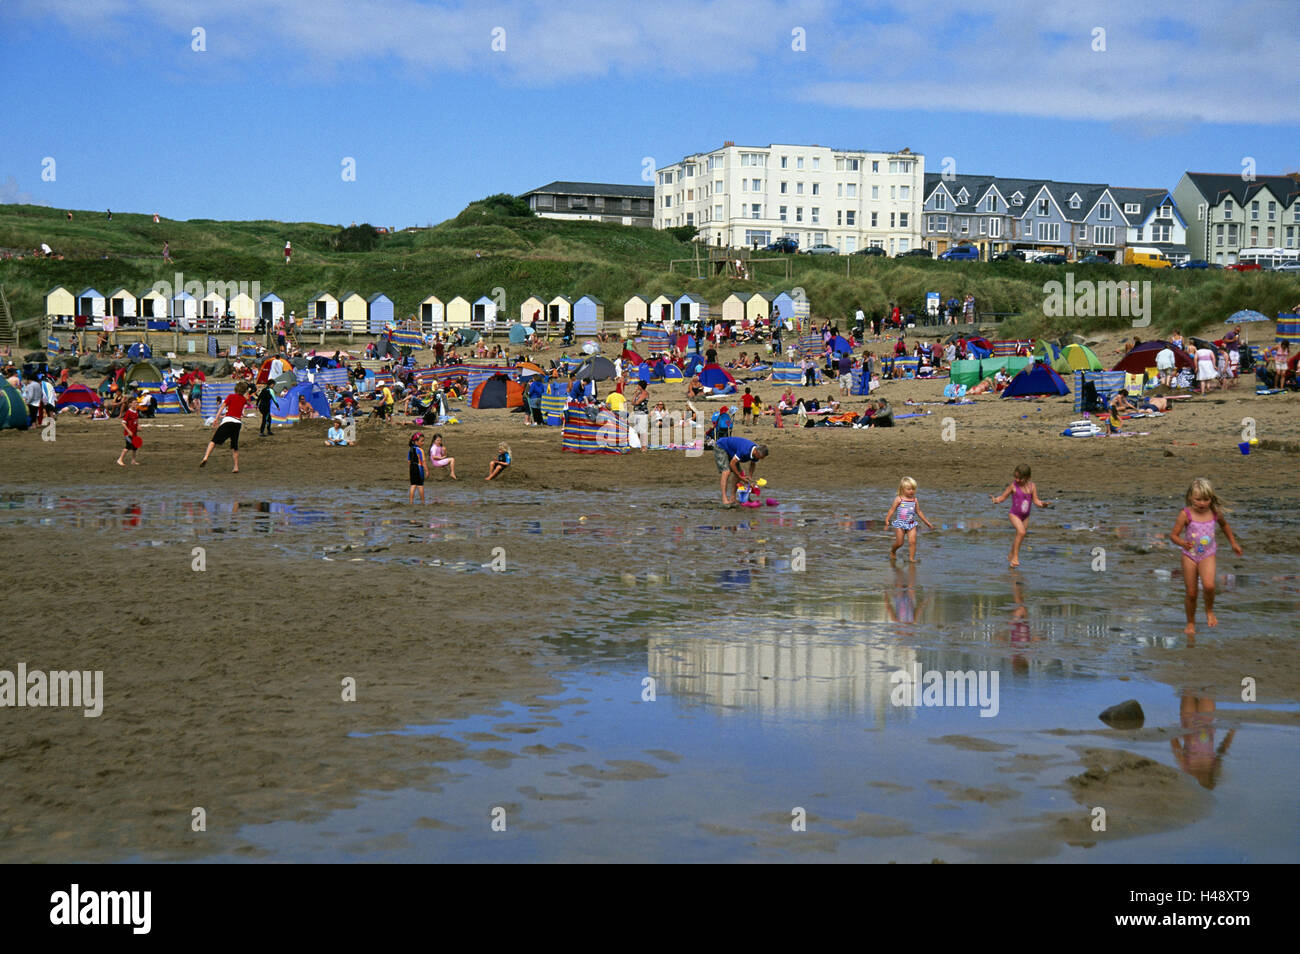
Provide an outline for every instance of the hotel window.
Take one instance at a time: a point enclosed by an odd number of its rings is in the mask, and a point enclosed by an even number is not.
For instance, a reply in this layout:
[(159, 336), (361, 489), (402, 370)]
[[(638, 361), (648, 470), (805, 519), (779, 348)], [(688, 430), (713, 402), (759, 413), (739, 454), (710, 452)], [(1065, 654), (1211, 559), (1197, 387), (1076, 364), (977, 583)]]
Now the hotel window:
[(1048, 242), (1060, 242), (1060, 223), (1038, 223), (1038, 240)]
[(837, 158), (835, 161), (835, 171), (845, 171), (845, 160), (842, 158)]
[(814, 170), (820, 170), (820, 157), (812, 157), (812, 164), (811, 168)]
[(1116, 230), (1113, 226), (1107, 227), (1099, 226), (1094, 229), (1094, 244), (1112, 246), (1115, 244)]
[(720, 193), (724, 192), (724, 180), (714, 180), (714, 189), (715, 193)]
[(1125, 203), (1124, 209), (1125, 215), (1140, 214), (1140, 204), (1136, 203)]
[(718, 204), (714, 206), (714, 219), (720, 220), (724, 217), (723, 212), (724, 205)]
[(934, 198), (934, 208), (937, 210), (942, 211), (946, 210), (946, 194), (940, 191), (935, 193)]
[(1268, 227), (1265, 242), (1266, 246), (1271, 247), (1275, 245), (1276, 241), (1275, 228), (1271, 226)]
[(788, 182), (782, 181), (780, 185), (779, 193), (783, 195), (788, 193)]
[(990, 195), (987, 200), (987, 210), (991, 213), (997, 213), (999, 210), (999, 198), (995, 195)]
[(993, 238), (997, 238), (1001, 236), (1001, 219), (995, 218), (990, 220), (989, 225), (989, 236)]
[(820, 224), (820, 207), (812, 207), (810, 211), (810, 217), (811, 224), (815, 225)]
[(1250, 217), (1252, 221), (1258, 221), (1260, 216), (1260, 202), (1256, 200), (1251, 203), (1251, 215)]
[(622, 211), (631, 211), (631, 198), (622, 198), (621, 201), (621, 207)]
[(1040, 199), (1038, 202), (1037, 214), (1041, 216), (1045, 216), (1049, 214), (1049, 203), (1047, 199)]
[(840, 210), (836, 210), (836, 225), (839, 226), (843, 225), (843, 212)]
[(804, 195), (804, 183), (798, 182), (796, 185), (796, 195)]
[(1285, 229), (1285, 234), (1286, 248), (1294, 247), (1295, 241), (1295, 232), (1296, 230), (1294, 226), (1287, 226)]
[(685, 167), (685, 177), (695, 177), (695, 164), (687, 164)]
[(893, 200), (897, 199), (896, 192), (896, 186), (890, 185), (890, 199)]
[(871, 173), (879, 173), (879, 161), (871, 161)]
[(899, 228), (909, 228), (909, 213), (905, 212), (901, 212), (899, 215)]
[(880, 187), (877, 185), (871, 185), (871, 200), (878, 200)]
[(694, 213), (686, 213), (686, 226), (694, 225)]
[(878, 227), (878, 212), (870, 212), (870, 227), (874, 228)]
[(979, 219), (979, 234), (983, 236), (987, 234), (987, 220), (981, 216)]
[(669, 195), (665, 195), (663, 198), (663, 208), (670, 208), (672, 205), (672, 197)]
[(857, 198), (856, 184), (850, 183), (846, 185), (846, 189), (845, 196), (848, 198)]
[(847, 210), (845, 214), (846, 218), (846, 224), (849, 226), (855, 226), (855, 210)]
[(1269, 200), (1268, 207), (1268, 216), (1267, 214), (1268, 221), (1276, 221), (1277, 215), (1276, 211), (1277, 207), (1275, 202)]
[(844, 193), (844, 187), (842, 183), (837, 183), (836, 192), (837, 198), (842, 198)]
[[(1088, 241), (1088, 226), (1085, 224), (1080, 226), (1079, 231), (1079, 242), (1085, 245)], [(1097, 235), (1100, 236), (1102, 227), (1097, 227)]]
[(784, 169), (788, 167), (788, 156), (780, 156), (780, 168)]
[(762, 183), (761, 179), (754, 178), (756, 179), (752, 179), (751, 191), (762, 191)]
[(1167, 225), (1152, 225), (1152, 241), (1169, 243), (1172, 239), (1172, 227)]
[[(694, 201), (694, 191), (695, 190), (691, 189), (687, 191), (686, 197), (688, 201)], [(598, 208), (603, 207), (603, 203), (601, 199), (597, 198), (596, 203)]]
[(960, 234), (965, 235), (969, 233), (969, 217), (960, 217), (960, 227), (959, 225)]
[(747, 192), (748, 190), (748, 179), (742, 177), (741, 182), (741, 190)]
[(751, 205), (751, 218), (758, 219), (761, 217), (761, 205), (757, 203)]
[(804, 157), (800, 156), (796, 158), (796, 169), (801, 170), (804, 168)]
[(1098, 218), (1103, 221), (1109, 221), (1112, 216), (1112, 207), (1110, 203), (1103, 202), (1098, 204)]
[(1223, 218), (1226, 220), (1231, 220), (1233, 216), (1233, 208), (1232, 201), (1229, 199), (1224, 201), (1223, 206)]
[(851, 171), (860, 171), (860, 166), (861, 160), (855, 158), (848, 160), (848, 169)]
[(788, 207), (783, 205), (779, 207), (779, 221), (784, 222), (788, 222)]
[(1234, 224), (1229, 225), (1227, 234), (1228, 244), (1234, 246), (1238, 245), (1238, 226)]
[(820, 195), (820, 183), (815, 182), (811, 184), (811, 195)]
[(896, 213), (890, 212), (890, 228), (895, 228)]
[(1216, 246), (1224, 246), (1224, 232), (1225, 226), (1221, 224), (1215, 226), (1215, 242)]
[(910, 247), (909, 240), (906, 238), (901, 238), (898, 242), (898, 248), (899, 252), (904, 252), (908, 251)]
[(899, 200), (910, 200), (910, 186), (906, 185), (899, 186)]
[(1159, 207), (1157, 217), (1162, 218), (1172, 218), (1172, 205), (1164, 204)]
[(795, 222), (799, 223), (803, 221), (803, 207), (796, 207), (795, 212)]

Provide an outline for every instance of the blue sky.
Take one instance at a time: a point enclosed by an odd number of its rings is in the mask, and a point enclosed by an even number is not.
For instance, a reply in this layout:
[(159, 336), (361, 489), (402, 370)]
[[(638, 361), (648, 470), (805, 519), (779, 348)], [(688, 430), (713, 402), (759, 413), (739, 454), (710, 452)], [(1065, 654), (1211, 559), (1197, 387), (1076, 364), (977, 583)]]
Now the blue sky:
[[(573, 0), (444, 0), (0, 0), (0, 61), (5, 63), (4, 132), (0, 142), (0, 201), (33, 201), (58, 207), (155, 212), (174, 218), (273, 219), (404, 226), (440, 222), (487, 193), (524, 191), (556, 179), (639, 182), (645, 156), (662, 165), (731, 140), (741, 144), (795, 143), (922, 152), (931, 172), (952, 156), (956, 171), (1173, 188), (1183, 171), (1239, 172), (1248, 156), (1260, 175), (1300, 170), (1300, 82), (1294, 77), (1300, 25), (1295, 2), (1096, 1), (1064, 7), (1036, 0), (888, 3), (811, 0), (707, 0), (671, 5)], [(346, 157), (355, 159), (355, 182), (340, 176)], [(41, 178), (46, 158), (54, 159), (54, 181)]]

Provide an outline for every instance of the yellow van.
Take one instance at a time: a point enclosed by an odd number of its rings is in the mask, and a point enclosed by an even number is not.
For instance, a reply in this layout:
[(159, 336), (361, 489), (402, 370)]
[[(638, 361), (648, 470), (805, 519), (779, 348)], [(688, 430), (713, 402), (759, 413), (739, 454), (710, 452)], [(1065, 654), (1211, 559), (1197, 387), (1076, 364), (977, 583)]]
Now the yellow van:
[(1168, 268), (1172, 265), (1158, 249), (1147, 247), (1126, 247), (1123, 261), (1127, 265), (1138, 265), (1150, 268)]

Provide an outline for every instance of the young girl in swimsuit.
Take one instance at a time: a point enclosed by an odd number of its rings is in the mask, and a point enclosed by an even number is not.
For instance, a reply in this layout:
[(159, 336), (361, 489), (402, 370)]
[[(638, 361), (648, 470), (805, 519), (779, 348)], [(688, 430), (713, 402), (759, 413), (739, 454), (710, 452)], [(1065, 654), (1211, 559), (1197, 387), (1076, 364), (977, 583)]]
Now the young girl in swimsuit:
[(426, 475), (425, 454), (422, 444), (423, 438), (421, 433), (417, 432), (410, 437), (408, 448), (409, 477), (410, 481), (409, 496), (409, 504), (413, 506), (417, 488), (423, 505), (425, 502), (424, 484)]
[(429, 452), (429, 463), (435, 467), (450, 467), (449, 475), (453, 480), (457, 479), (454, 470), (455, 458), (446, 456), (445, 448), (440, 434), (435, 434)]
[(1186, 506), (1180, 511), (1170, 538), (1182, 548), (1182, 568), (1186, 588), (1185, 607), (1187, 623), (1184, 633), (1189, 636), (1195, 635), (1194, 621), (1198, 582), (1204, 595), (1207, 626), (1214, 627), (1218, 623), (1214, 611), (1215, 581), (1217, 542), (1216, 537), (1216, 523), (1222, 527), (1235, 554), (1242, 555), (1242, 550), (1225, 518), (1222, 504), (1207, 478), (1197, 478), (1192, 483), (1185, 497)]
[(891, 563), (895, 560), (897, 550), (902, 547), (905, 536), (909, 544), (909, 562), (916, 563), (917, 528), (918, 518), (932, 531), (934, 527), (921, 510), (916, 497), (917, 483), (913, 478), (904, 476), (900, 481), (899, 490), (884, 520), (895, 530), (895, 541), (890, 551)]
[(1051, 503), (1042, 501), (1038, 496), (1035, 484), (1030, 480), (1031, 470), (1027, 465), (1018, 465), (1013, 472), (1013, 481), (1000, 495), (990, 498), (993, 503), (1001, 503), (1010, 496), (1012, 500), (1009, 517), (1015, 531), (1009, 557), (1009, 567), (1019, 567), (1019, 550), (1027, 532), (1027, 521), (1033, 505), (1041, 507), (1050, 507)]

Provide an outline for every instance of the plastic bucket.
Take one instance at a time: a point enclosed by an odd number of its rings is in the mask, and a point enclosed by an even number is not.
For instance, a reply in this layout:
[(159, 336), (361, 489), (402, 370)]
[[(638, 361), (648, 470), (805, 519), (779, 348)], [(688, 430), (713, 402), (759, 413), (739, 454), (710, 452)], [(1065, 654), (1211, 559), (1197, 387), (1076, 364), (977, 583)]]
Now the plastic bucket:
[(741, 488), (737, 490), (737, 499), (739, 503), (747, 503), (749, 496), (749, 490), (746, 488)]
[(1238, 445), (1240, 451), (1242, 455), (1249, 455), (1251, 448), (1250, 442), (1239, 442)]

